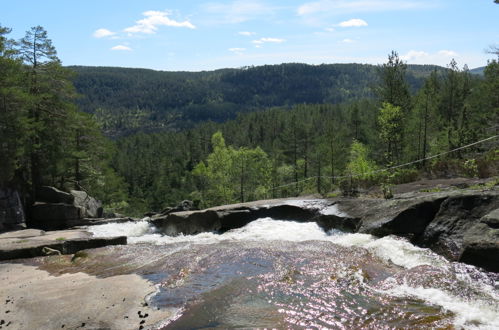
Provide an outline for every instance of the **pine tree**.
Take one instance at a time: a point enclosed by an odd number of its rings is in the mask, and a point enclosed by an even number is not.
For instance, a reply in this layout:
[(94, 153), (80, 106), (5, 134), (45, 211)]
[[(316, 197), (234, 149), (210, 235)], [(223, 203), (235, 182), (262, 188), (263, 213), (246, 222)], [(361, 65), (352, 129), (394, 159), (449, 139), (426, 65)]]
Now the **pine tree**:
[(410, 94), (406, 78), (407, 65), (400, 59), (396, 51), (392, 51), (388, 58), (388, 62), (382, 65), (379, 71), (381, 79), (381, 83), (377, 91), (378, 96), (381, 102), (386, 102), (401, 108), (404, 113), (408, 113), (410, 111), (411, 101)]
[(20, 73), (22, 68), (20, 61), (16, 60), (15, 42), (7, 37), (11, 29), (0, 26), (0, 186), (17, 185), (21, 184), (22, 182), (13, 183), (15, 174), (21, 165), (21, 160), (25, 152), (25, 142), (27, 134), (26, 94), (22, 87), (21, 75)]
[(392, 164), (400, 160), (402, 148), (402, 140), (403, 116), (401, 108), (385, 102), (380, 110), (378, 118), (380, 129), (380, 135), (381, 139), (385, 144), (386, 149), (385, 157), (387, 164)]

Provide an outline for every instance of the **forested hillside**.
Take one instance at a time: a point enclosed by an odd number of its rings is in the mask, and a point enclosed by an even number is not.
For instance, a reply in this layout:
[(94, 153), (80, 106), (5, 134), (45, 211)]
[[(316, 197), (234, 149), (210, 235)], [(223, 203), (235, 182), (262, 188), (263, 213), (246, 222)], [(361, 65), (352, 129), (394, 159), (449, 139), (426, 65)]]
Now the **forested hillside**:
[[(301, 64), (287, 64), (196, 73), (184, 72), (162, 72), (138, 69), (73, 67), (72, 70), (62, 67), (46, 31), (39, 25), (28, 31), (25, 37), (17, 41), (8, 38), (9, 28), (0, 28), (0, 187), (19, 190), (27, 206), (36, 200), (37, 189), (45, 184), (65, 189), (83, 189), (105, 202), (106, 209), (136, 215), (152, 210), (159, 211), (184, 199), (191, 199), (200, 207), (266, 198), (315, 193), (354, 193), (360, 188), (381, 185), (386, 197), (390, 197), (390, 185), (415, 179), (420, 176), (446, 176), (459, 175), (487, 177), (499, 174), (499, 157), (497, 139), (499, 124), (499, 65), (497, 60), (491, 60), (481, 75), (472, 75), (464, 64), (461, 68), (454, 60), (445, 68), (426, 66), (408, 66), (392, 51), (386, 64), (378, 66), (350, 64), (313, 66)], [(404, 163), (411, 165), (387, 171), (383, 169)], [(484, 139), (485, 143), (468, 145)], [(116, 138), (111, 141), (103, 132)], [(441, 154), (434, 159), (427, 156)]]
[[(353, 64), (327, 64), (317, 66), (302, 64), (283, 64), (235, 69), (227, 69), (205, 72), (165, 72), (141, 69), (98, 67), (69, 67), (77, 73), (73, 83), (81, 96), (77, 101), (83, 111), (94, 114), (103, 125), (105, 132), (110, 136), (120, 136), (139, 131), (147, 132), (174, 129), (191, 128), (193, 124), (209, 120), (219, 122), (235, 118), (237, 114), (277, 106), (292, 106), (298, 104), (340, 103), (374, 96), (374, 88), (378, 83), (378, 67), (373, 65)], [(406, 77), (410, 89), (413, 93), (421, 87), (424, 79), (435, 69), (445, 70), (441, 67), (412, 65), (407, 68)]]
[[(117, 140), (118, 152), (112, 164), (129, 184), (130, 199), (125, 207), (135, 210), (159, 210), (168, 205), (174, 205), (181, 198), (193, 199), (201, 207), (266, 198), (290, 196), (320, 192), (326, 194), (346, 184), (350, 190), (380, 184), (388, 191), (391, 184), (414, 180), (421, 176), (445, 177), (455, 175), (477, 177), (485, 177), (499, 174), (499, 158), (496, 139), (457, 151), (453, 150), (496, 134), (499, 115), (498, 93), (499, 67), (497, 61), (492, 61), (485, 69), (483, 79), (459, 68), (453, 60), (449, 65), (449, 69), (443, 72), (434, 71), (423, 81), (423, 85), (415, 94), (410, 91), (406, 73), (406, 66), (395, 53), (391, 53), (388, 63), (379, 68), (379, 82), (374, 91), (375, 98), (354, 101), (338, 104), (307, 104), (263, 109), (258, 112), (240, 114), (236, 119), (223, 123), (206, 122), (186, 131), (149, 134), (141, 133)], [(419, 162), (395, 170), (376, 172), (387, 167), (423, 159), (443, 152), (441, 157)]]

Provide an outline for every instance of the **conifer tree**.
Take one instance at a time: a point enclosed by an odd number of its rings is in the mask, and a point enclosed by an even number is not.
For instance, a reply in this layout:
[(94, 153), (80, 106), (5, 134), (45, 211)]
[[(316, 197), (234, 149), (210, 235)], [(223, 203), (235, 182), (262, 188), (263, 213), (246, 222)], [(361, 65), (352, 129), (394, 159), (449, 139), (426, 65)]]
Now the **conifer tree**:
[(21, 165), (21, 159), (25, 152), (25, 144), (27, 128), (26, 103), (26, 95), (22, 87), (21, 74), (21, 62), (15, 59), (15, 42), (7, 36), (11, 31), (11, 29), (0, 26), (0, 187), (13, 184), (14, 176)]
[(410, 94), (406, 78), (407, 65), (400, 59), (396, 51), (392, 51), (388, 58), (388, 62), (382, 65), (380, 71), (381, 83), (377, 90), (378, 96), (381, 102), (386, 102), (401, 108), (404, 113), (409, 113), (411, 104)]

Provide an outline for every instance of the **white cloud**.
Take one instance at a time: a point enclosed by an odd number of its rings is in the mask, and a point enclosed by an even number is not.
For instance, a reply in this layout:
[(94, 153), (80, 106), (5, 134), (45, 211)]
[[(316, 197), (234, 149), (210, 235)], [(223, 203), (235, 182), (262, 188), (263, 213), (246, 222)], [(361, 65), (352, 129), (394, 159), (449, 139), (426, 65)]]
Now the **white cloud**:
[(331, 32), (330, 33), (335, 31), (335, 29), (330, 27), (328, 28), (323, 29), (327, 32)]
[(101, 29), (97, 29), (93, 34), (94, 37), (96, 38), (100, 38), (109, 37), (115, 35), (116, 33), (111, 31), (104, 28), (99, 28)]
[(239, 23), (271, 15), (277, 9), (268, 5), (260, 1), (255, 1), (237, 0), (229, 3), (208, 3), (203, 6), (204, 10), (211, 14), (218, 16), (215, 23), (231, 23), (229, 24)]
[(242, 55), (245, 50), (246, 52), (246, 49), (244, 48), (230, 48), (228, 49), (231, 53), (232, 52), (238, 55)]
[(275, 38), (261, 38), (257, 40), (253, 40), (252, 42), (257, 48), (261, 48), (264, 43), (282, 43), (286, 40), (285, 39)]
[(341, 27), (357, 27), (368, 26), (367, 22), (361, 19), (349, 19), (351, 20), (344, 21), (338, 24)]
[(437, 53), (440, 55), (448, 57), (456, 57), (460, 55), (454, 51), (448, 50), (441, 50)]
[(422, 51), (410, 50), (409, 52), (404, 55), (401, 55), (400, 58), (401, 60), (405, 61), (409, 61), (420, 60), (429, 57), (429, 53)]
[(112, 47), (111, 50), (122, 51), (129, 51), (133, 50), (129, 47), (124, 45), (119, 45)]
[(194, 29), (196, 28), (191, 22), (187, 21), (180, 22), (169, 18), (170, 13), (165, 11), (166, 12), (158, 11), (147, 11), (142, 14), (147, 18), (136, 21), (136, 25), (129, 27), (124, 29), (124, 32), (133, 33), (138, 33), (153, 34), (157, 31), (159, 26), (180, 27)]
[(355, 41), (351, 39), (345, 38), (347, 39), (343, 39), (342, 42), (345, 43), (354, 43)]
[(451, 58), (457, 58), (461, 56), (454, 51), (450, 50), (441, 50), (437, 52), (433, 53), (429, 53), (424, 51), (418, 50), (410, 50), (405, 54), (400, 56), (401, 59), (411, 64), (433, 64), (438, 65), (445, 66), (449, 63)]
[(417, 0), (355, 0), (351, 1), (347, 0), (321, 0), (317, 1), (305, 3), (297, 9), (297, 15), (307, 15), (318, 14), (328, 12), (328, 13), (341, 14), (355, 12), (393, 11), (394, 10), (407, 10), (433, 7), (436, 5), (429, 1)]
[(237, 33), (240, 35), (247, 36), (251, 36), (256, 34), (255, 32), (243, 31)]
[(275, 38), (261, 38), (260, 40), (264, 42), (277, 43), (281, 43), (285, 41), (285, 39)]

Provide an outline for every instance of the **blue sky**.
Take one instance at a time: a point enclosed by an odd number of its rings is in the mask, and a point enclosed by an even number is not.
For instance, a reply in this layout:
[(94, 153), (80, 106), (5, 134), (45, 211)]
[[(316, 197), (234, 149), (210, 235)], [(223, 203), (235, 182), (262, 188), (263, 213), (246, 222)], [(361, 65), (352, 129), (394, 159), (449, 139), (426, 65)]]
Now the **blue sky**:
[(163, 70), (199, 71), (230, 67), (296, 62), (313, 64), (332, 63), (364, 63), (377, 64), (385, 62), (390, 51), (395, 49), (407, 63), (447, 65), (454, 57), (460, 67), (467, 63), (470, 68), (484, 66), (493, 56), (484, 52), (490, 45), (499, 45), (499, 5), (490, 0), (293, 0), (286, 1), (270, 0), (249, 1), (235, 0), (174, 1), (146, 0), (139, 1), (89, 0), (7, 1), (0, 0), (0, 25), (14, 29), (10, 36), (18, 40), (31, 26), (40, 25), (46, 29), (64, 65), (85, 65), (135, 67)]

